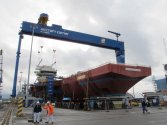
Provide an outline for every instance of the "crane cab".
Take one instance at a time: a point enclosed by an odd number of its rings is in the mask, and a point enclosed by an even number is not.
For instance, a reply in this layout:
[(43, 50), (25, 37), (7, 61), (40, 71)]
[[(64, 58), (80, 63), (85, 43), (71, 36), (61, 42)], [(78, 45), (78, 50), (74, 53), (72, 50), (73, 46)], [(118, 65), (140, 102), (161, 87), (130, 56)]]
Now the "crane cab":
[(43, 13), (41, 14), (40, 15), (40, 16), (38, 20), (38, 24), (47, 25), (48, 18), (48, 14)]

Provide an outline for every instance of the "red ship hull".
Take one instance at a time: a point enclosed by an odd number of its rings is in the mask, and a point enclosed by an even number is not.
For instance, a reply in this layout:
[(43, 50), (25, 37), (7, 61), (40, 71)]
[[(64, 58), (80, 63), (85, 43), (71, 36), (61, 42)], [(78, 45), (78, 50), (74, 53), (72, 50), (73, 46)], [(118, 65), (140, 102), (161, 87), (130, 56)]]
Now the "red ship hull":
[(151, 68), (149, 67), (139, 66), (135, 66), (120, 64), (108, 64), (101, 66), (94, 69), (83, 72), (81, 72), (75, 75), (69, 76), (71, 77), (64, 78), (62, 85), (63, 93), (64, 93), (64, 97), (79, 98), (98, 97), (102, 96), (115, 95), (121, 95), (125, 94), (128, 90), (138, 82), (146, 77), (151, 75)]

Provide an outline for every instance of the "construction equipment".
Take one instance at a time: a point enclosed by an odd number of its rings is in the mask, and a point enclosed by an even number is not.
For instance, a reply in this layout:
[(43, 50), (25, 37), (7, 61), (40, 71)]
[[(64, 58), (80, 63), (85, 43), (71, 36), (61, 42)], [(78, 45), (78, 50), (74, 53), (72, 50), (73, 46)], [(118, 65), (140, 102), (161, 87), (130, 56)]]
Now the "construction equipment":
[(117, 63), (125, 63), (125, 56), (124, 47), (124, 43), (120, 41), (106, 38), (98, 36), (86, 34), (84, 33), (63, 29), (62, 26), (54, 24), (51, 25), (53, 26), (47, 26), (48, 16), (48, 15), (43, 13), (42, 15), (41, 13), (39, 20), (37, 24), (29, 22), (23, 21), (22, 25), (21, 30), (19, 33), (19, 40), (17, 53), (16, 60), (15, 70), (14, 77), (12, 95), (10, 96), (15, 97), (16, 95), (16, 88), (18, 69), (19, 61), (21, 45), (21, 41), (23, 38), (23, 34), (27, 35), (31, 35), (41, 37), (54, 39), (63, 40), (70, 42), (72, 42), (89, 45), (103, 48), (115, 50)]

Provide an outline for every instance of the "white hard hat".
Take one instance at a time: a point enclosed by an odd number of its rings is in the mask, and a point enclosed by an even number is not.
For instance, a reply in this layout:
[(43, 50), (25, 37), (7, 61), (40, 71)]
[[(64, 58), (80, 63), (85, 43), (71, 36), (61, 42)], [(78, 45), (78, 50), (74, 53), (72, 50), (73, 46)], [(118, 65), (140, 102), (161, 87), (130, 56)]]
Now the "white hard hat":
[(37, 105), (38, 104), (41, 102), (37, 101)]

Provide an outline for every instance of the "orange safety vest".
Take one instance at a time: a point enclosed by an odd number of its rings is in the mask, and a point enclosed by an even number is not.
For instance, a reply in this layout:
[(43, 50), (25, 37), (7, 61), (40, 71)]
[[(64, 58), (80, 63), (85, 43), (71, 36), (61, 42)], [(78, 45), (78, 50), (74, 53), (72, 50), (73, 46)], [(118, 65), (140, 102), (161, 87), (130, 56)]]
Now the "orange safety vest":
[(45, 105), (43, 108), (47, 110), (47, 115), (52, 115), (54, 112), (54, 108), (50, 103), (49, 105)]

